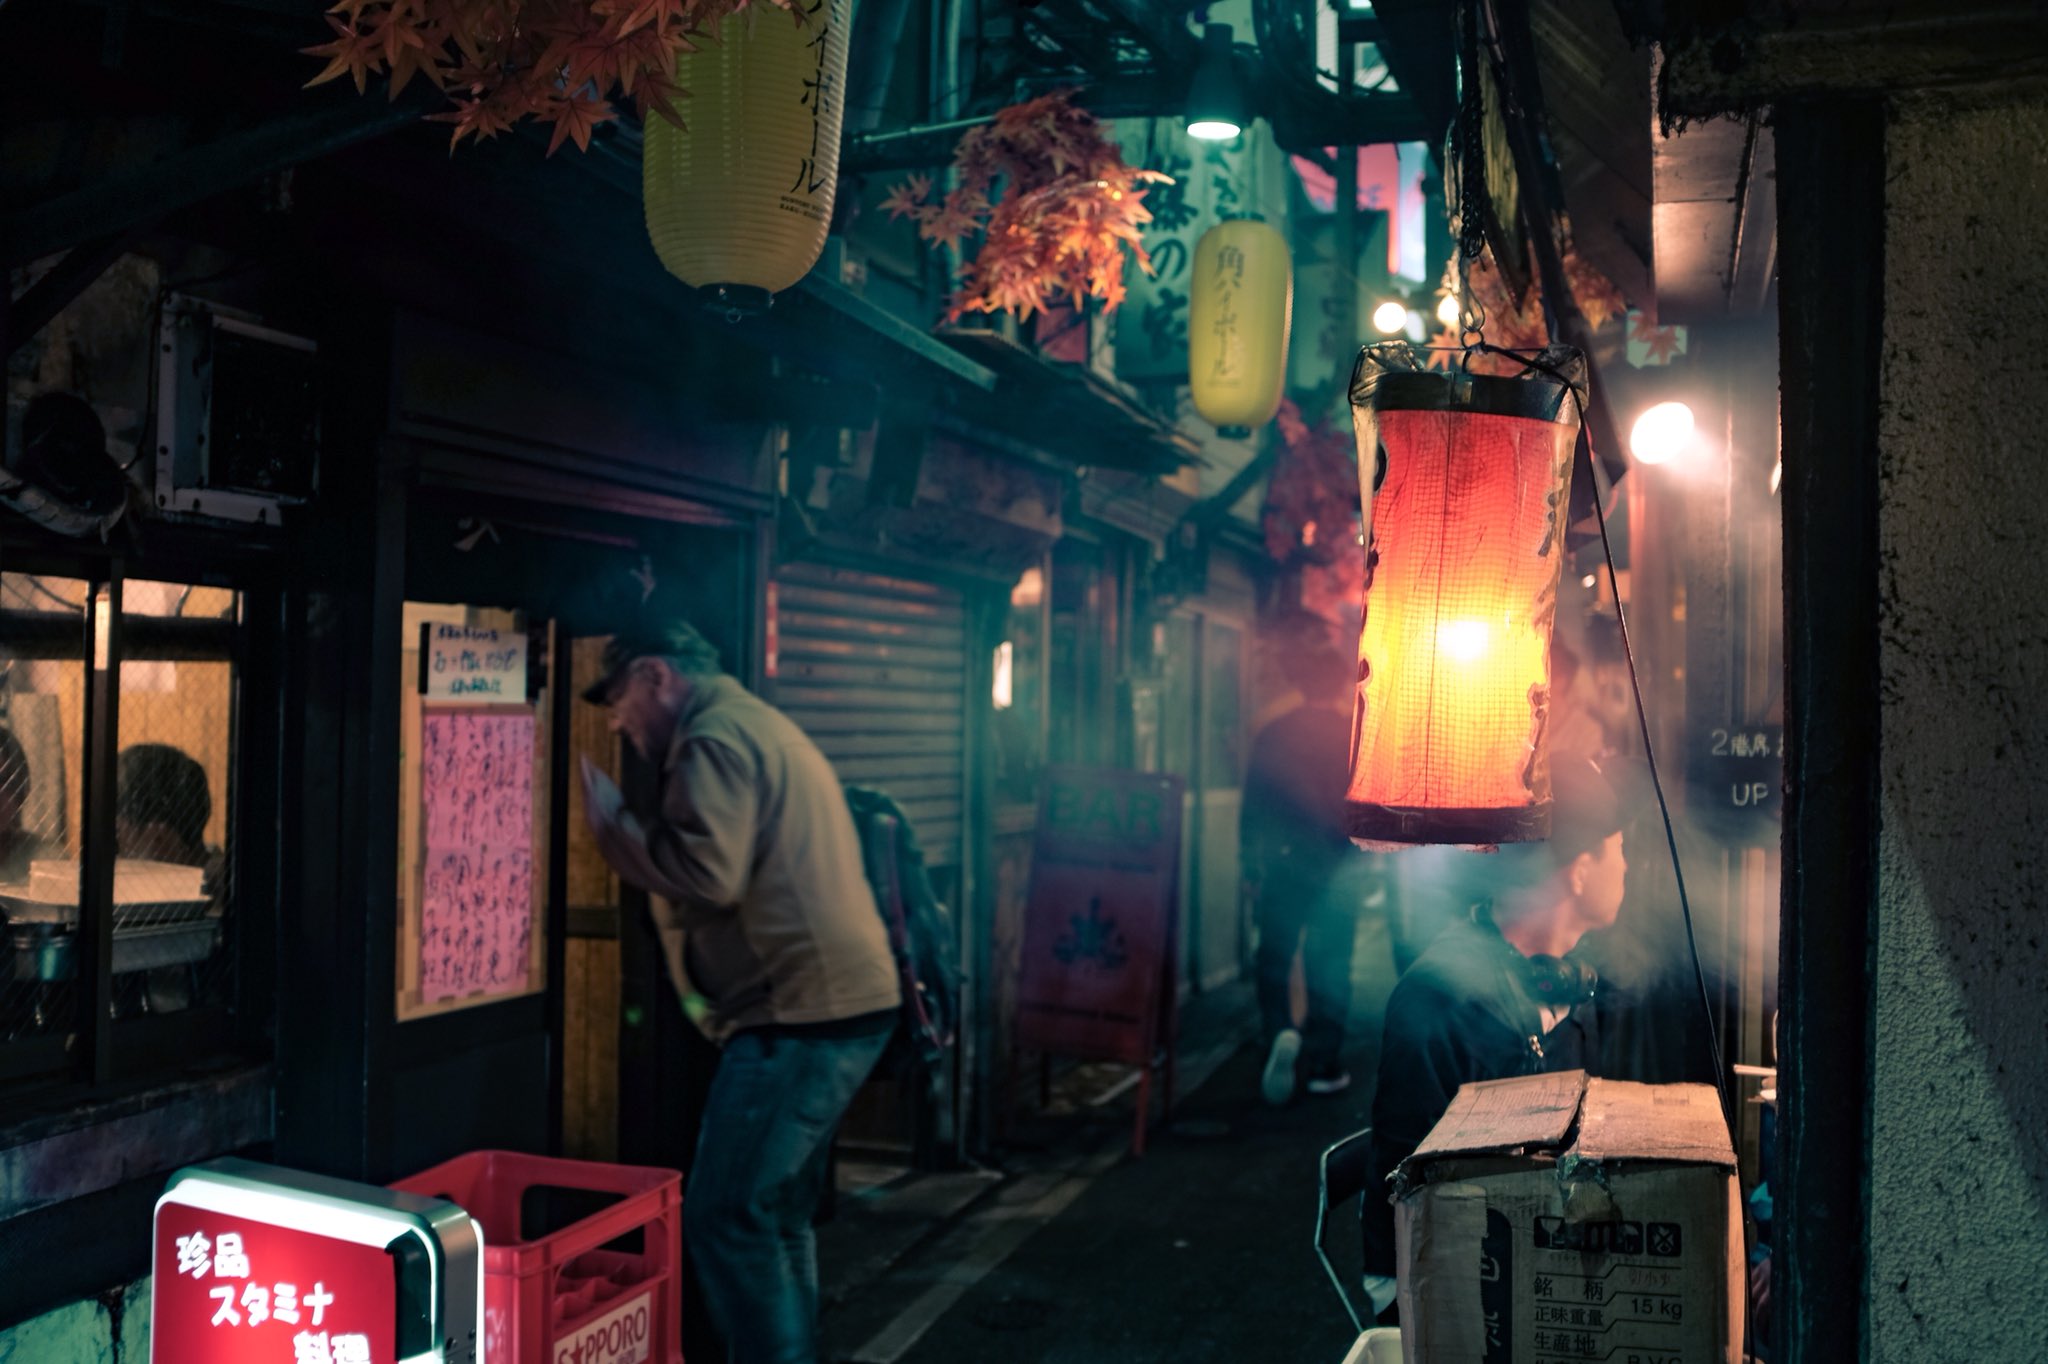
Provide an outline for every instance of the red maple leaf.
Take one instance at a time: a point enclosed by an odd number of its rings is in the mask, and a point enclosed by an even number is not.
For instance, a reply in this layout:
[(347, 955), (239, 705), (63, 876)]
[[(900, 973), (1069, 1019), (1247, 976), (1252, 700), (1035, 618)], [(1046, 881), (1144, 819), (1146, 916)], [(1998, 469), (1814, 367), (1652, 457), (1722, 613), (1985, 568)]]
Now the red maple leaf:
[(906, 216), (921, 219), (933, 211), (925, 202), (931, 191), (932, 181), (929, 176), (914, 174), (895, 186), (880, 206), (889, 216), (892, 221)]
[(331, 42), (302, 49), (303, 54), (329, 57), (328, 65), (305, 84), (308, 89), (345, 75), (352, 77), (359, 94), (365, 92), (369, 75), (381, 67), (380, 47), (374, 34), (361, 31), (354, 26), (353, 20), (345, 21), (330, 15), (326, 20), (339, 36)]
[(548, 154), (552, 155), (565, 139), (574, 140), (579, 150), (587, 150), (591, 136), (597, 125), (615, 117), (615, 112), (608, 103), (585, 90), (580, 90), (576, 95), (563, 101), (556, 114), (556, 125), (548, 146)]
[[(920, 220), (920, 235), (938, 245), (956, 245), (980, 231), (984, 240), (963, 271), (961, 287), (948, 310), (949, 320), (970, 312), (1010, 311), (1022, 319), (1062, 295), (1078, 304), (1092, 296), (1111, 311), (1124, 300), (1123, 272), (1128, 258), (1150, 271), (1150, 261), (1142, 246), (1142, 226), (1152, 220), (1139, 185), (1166, 181), (1160, 173), (1130, 167), (1094, 117), (1072, 103), (1072, 91), (1058, 91), (1001, 110), (990, 122), (964, 133), (955, 150), (956, 188), (938, 208), (910, 205), (900, 189), (886, 204)], [(991, 197), (1000, 181), (1001, 198)]]
[(610, 100), (632, 100), (644, 117), (659, 116), (681, 126), (674, 102), (688, 94), (675, 83), (677, 57), (708, 37), (722, 20), (754, 4), (771, 4), (805, 22), (793, 0), (337, 0), (327, 17), (336, 39), (304, 51), (328, 61), (309, 85), (349, 76), (363, 92), (370, 76), (387, 75), (393, 96), (417, 75), (426, 75), (449, 99), (451, 108), (435, 117), (455, 125), (455, 139), (490, 137), (529, 117), (554, 124), (550, 151), (569, 140), (586, 149), (594, 127), (615, 115)]

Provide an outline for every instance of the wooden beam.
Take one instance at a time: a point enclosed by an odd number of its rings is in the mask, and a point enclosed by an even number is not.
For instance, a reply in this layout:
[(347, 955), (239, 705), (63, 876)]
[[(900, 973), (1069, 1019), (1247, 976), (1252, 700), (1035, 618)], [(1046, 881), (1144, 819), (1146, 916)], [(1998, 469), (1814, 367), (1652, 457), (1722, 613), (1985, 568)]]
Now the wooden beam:
[(425, 90), (393, 101), (348, 94), (309, 108), (131, 168), (80, 189), (0, 216), (0, 264), (21, 264), (86, 241), (99, 240), (285, 168), (310, 161), (417, 122), (429, 105)]
[(147, 230), (145, 224), (139, 224), (73, 248), (37, 282), (8, 303), (4, 341), (0, 341), (0, 355), (11, 354), (43, 328), (98, 279)]

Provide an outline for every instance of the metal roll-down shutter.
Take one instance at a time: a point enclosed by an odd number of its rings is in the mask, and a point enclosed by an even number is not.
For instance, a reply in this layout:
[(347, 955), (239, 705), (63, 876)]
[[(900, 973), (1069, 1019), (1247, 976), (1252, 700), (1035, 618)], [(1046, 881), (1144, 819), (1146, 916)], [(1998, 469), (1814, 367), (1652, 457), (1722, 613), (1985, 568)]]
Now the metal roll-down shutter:
[(965, 613), (961, 593), (937, 585), (861, 571), (793, 562), (776, 570), (775, 703), (813, 739), (832, 762), (842, 781), (875, 787), (889, 793), (912, 821), (930, 866), (958, 866), (962, 857), (965, 765)]

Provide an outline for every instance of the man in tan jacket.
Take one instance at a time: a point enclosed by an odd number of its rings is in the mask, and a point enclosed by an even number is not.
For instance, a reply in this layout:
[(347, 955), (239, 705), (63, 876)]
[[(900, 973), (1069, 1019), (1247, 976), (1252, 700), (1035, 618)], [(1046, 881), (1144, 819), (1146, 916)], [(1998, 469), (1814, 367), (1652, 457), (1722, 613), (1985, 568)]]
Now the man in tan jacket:
[(691, 627), (681, 623), (656, 632), (618, 635), (605, 650), (603, 678), (584, 695), (611, 710), (611, 726), (660, 769), (659, 808), (636, 817), (602, 776), (586, 770), (587, 810), (602, 851), (623, 878), (653, 893), (655, 918), (678, 992), (707, 1002), (699, 1023), (724, 1050), (708, 1099), (685, 1199), (685, 1231), (710, 1312), (739, 1364), (814, 1364), (817, 1284), (811, 1218), (819, 1200), (832, 1132), (887, 1043), (900, 1001), (896, 967), (864, 873), (861, 851), (841, 785), (825, 757), (790, 720), (719, 670), (715, 650)]

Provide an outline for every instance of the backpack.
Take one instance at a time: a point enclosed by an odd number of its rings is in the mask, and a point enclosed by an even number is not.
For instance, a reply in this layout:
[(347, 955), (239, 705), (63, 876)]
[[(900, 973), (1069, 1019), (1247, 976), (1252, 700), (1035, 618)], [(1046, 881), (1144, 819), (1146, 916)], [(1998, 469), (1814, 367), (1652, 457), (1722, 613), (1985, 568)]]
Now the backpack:
[(864, 869), (886, 929), (901, 985), (900, 1034), (921, 1064), (936, 1070), (958, 1036), (960, 979), (951, 920), (947, 907), (936, 898), (925, 872), (924, 858), (908, 819), (889, 796), (875, 789), (849, 785), (844, 789), (862, 849)]

